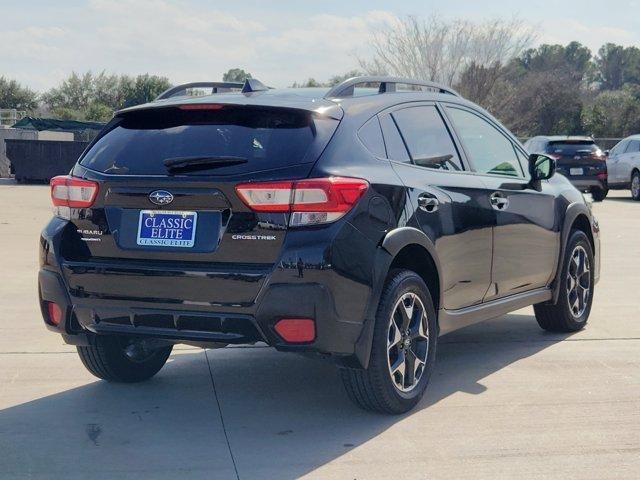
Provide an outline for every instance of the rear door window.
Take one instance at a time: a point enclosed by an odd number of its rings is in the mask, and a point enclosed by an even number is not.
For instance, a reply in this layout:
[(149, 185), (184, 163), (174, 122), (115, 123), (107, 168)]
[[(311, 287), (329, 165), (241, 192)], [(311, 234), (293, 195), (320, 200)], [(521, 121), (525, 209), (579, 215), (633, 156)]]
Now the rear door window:
[(380, 121), (383, 132), (387, 153), (387, 158), (399, 162), (410, 163), (410, 157), (400, 134), (394, 121), (390, 114), (386, 114), (380, 117)]
[(217, 109), (185, 110), (178, 108), (168, 108), (134, 111), (114, 120), (107, 130), (93, 145), (80, 161), (83, 166), (94, 170), (111, 174), (138, 175), (164, 175), (168, 172), (163, 162), (168, 159), (203, 158), (238, 158), (243, 160), (240, 164), (218, 166), (206, 169), (199, 168), (195, 174), (202, 175), (212, 174), (225, 175), (272, 169), (315, 161), (317, 158), (308, 158), (307, 154), (313, 142), (319, 139), (327, 142), (338, 123), (330, 119), (314, 119), (309, 112), (294, 110), (221, 106)]
[(435, 106), (416, 106), (395, 111), (392, 115), (399, 129), (412, 161), (416, 165), (428, 168), (451, 170), (462, 170), (462, 165), (456, 148), (443, 120)]

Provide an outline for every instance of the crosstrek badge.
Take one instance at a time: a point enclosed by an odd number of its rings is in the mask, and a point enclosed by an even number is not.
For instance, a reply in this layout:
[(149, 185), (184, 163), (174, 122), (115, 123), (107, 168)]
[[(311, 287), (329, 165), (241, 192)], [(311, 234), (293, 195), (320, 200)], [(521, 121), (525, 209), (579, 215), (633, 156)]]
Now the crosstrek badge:
[(162, 211), (144, 210), (140, 212), (137, 240), (137, 245), (171, 247), (180, 247), (189, 248), (194, 246), (197, 221), (197, 212), (175, 211)]

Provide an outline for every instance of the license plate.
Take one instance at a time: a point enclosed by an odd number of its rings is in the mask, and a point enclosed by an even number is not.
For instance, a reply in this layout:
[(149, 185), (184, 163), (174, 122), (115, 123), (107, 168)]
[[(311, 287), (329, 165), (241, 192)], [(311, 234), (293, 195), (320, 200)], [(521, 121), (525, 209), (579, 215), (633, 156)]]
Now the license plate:
[(584, 173), (583, 168), (570, 168), (569, 172), (571, 176), (572, 175), (583, 175)]
[(197, 221), (197, 212), (187, 211), (164, 211), (144, 210), (140, 212), (137, 239), (137, 245), (164, 247), (180, 247), (189, 248), (194, 246)]

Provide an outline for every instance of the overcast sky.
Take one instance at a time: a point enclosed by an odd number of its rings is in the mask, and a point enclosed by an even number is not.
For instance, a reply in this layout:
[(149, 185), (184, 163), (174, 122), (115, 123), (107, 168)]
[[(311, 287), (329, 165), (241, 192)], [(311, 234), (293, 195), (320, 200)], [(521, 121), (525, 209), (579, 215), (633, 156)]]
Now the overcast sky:
[(594, 50), (606, 42), (640, 46), (640, 0), (529, 0), (525, 2), (505, 1), (439, 0), (327, 0), (311, 2), (306, 0), (286, 0), (267, 2), (247, 0), (221, 2), (212, 0), (32, 0), (28, 1), (0, 0), (0, 75), (16, 79), (37, 90), (49, 89), (72, 71), (83, 72), (87, 70), (134, 74), (149, 72), (167, 76), (173, 82), (221, 79), (222, 73), (233, 67), (242, 67), (270, 86), (283, 86), (312, 77), (321, 80), (357, 67), (356, 55), (366, 55), (368, 34), (394, 17), (408, 14), (426, 16), (436, 13), (446, 18), (460, 17), (472, 20), (517, 15), (538, 29), (540, 42), (566, 43), (576, 39)]

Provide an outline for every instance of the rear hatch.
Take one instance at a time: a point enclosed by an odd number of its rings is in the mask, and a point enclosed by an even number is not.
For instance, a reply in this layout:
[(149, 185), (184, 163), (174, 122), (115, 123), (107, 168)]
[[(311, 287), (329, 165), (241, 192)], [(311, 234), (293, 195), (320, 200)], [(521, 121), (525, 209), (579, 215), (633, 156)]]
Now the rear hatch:
[(557, 163), (557, 171), (565, 176), (578, 178), (583, 177), (591, 177), (606, 173), (606, 156), (592, 139), (567, 139), (559, 141), (550, 141), (547, 148), (547, 153), (554, 157)]
[(73, 215), (63, 244), (64, 270), (72, 292), (78, 296), (203, 305), (248, 305), (254, 301), (265, 279), (279, 258), (289, 219), (289, 213), (258, 213), (248, 208), (237, 195), (235, 185), (256, 180), (278, 180), (306, 178), (337, 126), (339, 121), (299, 109), (228, 105), (188, 105), (131, 111), (115, 118), (80, 160), (73, 174), (98, 182), (97, 198), (90, 210)]

